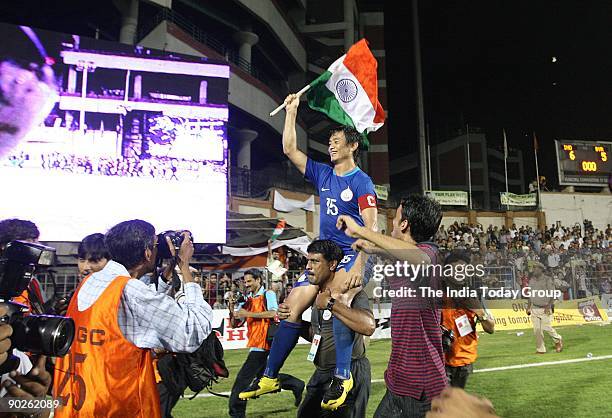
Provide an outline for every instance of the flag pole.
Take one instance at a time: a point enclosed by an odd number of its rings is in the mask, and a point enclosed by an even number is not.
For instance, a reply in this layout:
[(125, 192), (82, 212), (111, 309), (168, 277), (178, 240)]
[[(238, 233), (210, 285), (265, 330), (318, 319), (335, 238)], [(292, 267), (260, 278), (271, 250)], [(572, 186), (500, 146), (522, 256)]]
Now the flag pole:
[[(277, 114), (278, 112), (286, 107), (286, 105), (283, 101), (283, 103), (271, 112), (270, 112), (269, 116), (271, 117)], [(310, 88), (310, 84), (308, 84), (299, 91), (295, 94), (297, 94), (298, 98)]]
[(509, 210), (509, 206), (508, 201), (509, 197), (508, 194), (509, 190), (508, 185), (508, 181), (507, 160), (508, 154), (507, 139), (505, 129), (503, 129), (504, 149), (504, 162), (505, 176), (506, 196), (507, 202), (506, 206), (506, 210)]
[(415, 83), (417, 107), (418, 148), (419, 156), (418, 160), (419, 166), (419, 174), (422, 194), (427, 190), (428, 177), (427, 166), (426, 168), (427, 158), (424, 107), (423, 89), (422, 82), (422, 75), (420, 37), (418, 6), (418, 0), (412, 0), (412, 16), (413, 38), (414, 63), (415, 73)]
[(470, 125), (466, 124), (466, 137), (467, 147), (466, 145), (467, 153), (467, 159), (468, 177), (469, 199), (469, 209), (472, 210), (472, 194), (471, 173), (471, 168), (470, 147), (469, 126)]
[(427, 150), (427, 157), (428, 179), (428, 186), (429, 190), (433, 190), (432, 179), (431, 155), (430, 134), (429, 128), (429, 124), (427, 124), (426, 127)]
[(536, 136), (535, 131), (533, 132), (534, 148), (535, 163), (536, 169), (537, 194), (537, 201), (538, 203), (537, 208), (540, 209), (541, 207), (541, 201), (540, 180), (539, 175), (538, 158), (537, 151), (538, 145)]

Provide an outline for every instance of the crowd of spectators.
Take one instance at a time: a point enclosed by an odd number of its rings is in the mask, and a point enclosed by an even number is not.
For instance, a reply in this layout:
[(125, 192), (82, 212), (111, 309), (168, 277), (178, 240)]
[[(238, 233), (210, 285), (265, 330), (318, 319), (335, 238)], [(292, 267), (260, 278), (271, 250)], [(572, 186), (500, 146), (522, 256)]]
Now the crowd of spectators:
[(40, 167), (45, 170), (59, 170), (71, 173), (90, 174), (109, 176), (136, 177), (146, 177), (170, 180), (194, 180), (200, 177), (205, 177), (211, 169), (215, 171), (224, 167), (213, 164), (207, 164), (207, 162), (166, 157), (155, 157), (144, 159), (133, 157), (124, 157), (120, 158), (110, 157), (102, 157), (95, 159), (85, 156), (79, 156), (72, 154), (64, 154), (56, 152), (43, 154), (36, 161), (28, 154), (22, 153), (10, 156), (6, 159), (11, 166), (20, 168), (29, 167)]
[[(482, 225), (455, 222), (449, 226), (442, 225), (434, 238), (443, 256), (456, 249), (471, 251), (473, 264), (484, 264), (486, 273), (475, 285), (485, 285), (491, 288), (509, 287), (516, 289), (528, 285), (531, 270), (535, 262), (540, 262), (547, 267), (547, 273), (553, 277), (557, 288), (563, 291), (565, 300), (612, 293), (612, 253), (609, 248), (612, 243), (612, 229), (609, 224), (605, 230), (594, 228), (588, 220), (582, 225), (565, 226), (560, 224), (552, 225), (543, 232), (529, 226), (518, 227), (513, 224), (511, 228), (490, 225), (486, 228)], [(210, 272), (204, 271), (197, 280), (201, 284), (204, 297), (214, 309), (227, 308), (231, 293), (246, 294), (241, 272)], [(282, 301), (292, 289), (293, 285), (306, 266), (306, 259), (300, 254), (288, 249), (280, 258), (287, 269), (280, 282), (269, 282), (269, 287), (277, 293), (278, 298)]]
[[(246, 295), (245, 285), (242, 272), (203, 271), (197, 274), (195, 280), (201, 285), (204, 298), (214, 309), (224, 309), (228, 307), (228, 302), (233, 293), (235, 299), (237, 299), (236, 295)], [(268, 281), (267, 287), (276, 292), (278, 300), (282, 302), (292, 290), (294, 281), (296, 280), (306, 267), (306, 258), (302, 255), (288, 248), (287, 252), (282, 254), (281, 260), (287, 269), (287, 272), (282, 275), (282, 279), (278, 282)]]
[(599, 294), (610, 293), (612, 286), (612, 254), (609, 249), (612, 242), (612, 229), (609, 224), (605, 229), (597, 229), (586, 219), (583, 224), (565, 226), (558, 223), (542, 231), (529, 226), (518, 227), (514, 224), (509, 228), (490, 225), (485, 229), (481, 224), (469, 224), (456, 222), (449, 226), (442, 225), (435, 237), (436, 242), (444, 252), (460, 249), (472, 251), (472, 263), (483, 264), (490, 274), (482, 281), (490, 287), (502, 286), (523, 287), (528, 284), (530, 271), (535, 261), (546, 265), (548, 274), (554, 278), (557, 288), (565, 292), (565, 298), (580, 298)]

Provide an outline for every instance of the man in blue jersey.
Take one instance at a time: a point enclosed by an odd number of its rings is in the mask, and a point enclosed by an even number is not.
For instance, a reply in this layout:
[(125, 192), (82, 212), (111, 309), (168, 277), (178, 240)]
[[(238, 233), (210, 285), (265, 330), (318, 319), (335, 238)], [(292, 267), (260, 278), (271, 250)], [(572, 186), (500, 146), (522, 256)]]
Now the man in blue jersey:
[[(362, 137), (353, 127), (339, 126), (331, 131), (328, 150), (333, 167), (313, 161), (298, 149), (295, 127), (300, 96), (293, 94), (286, 97), (286, 115), (283, 136), (283, 149), (285, 154), (298, 169), (316, 188), (320, 197), (320, 228), (319, 239), (329, 239), (337, 243), (344, 252), (344, 257), (336, 268), (334, 280), (330, 286), (333, 296), (327, 308), (333, 315), (333, 306), (336, 302), (350, 306), (352, 299), (360, 290), (365, 258), (350, 247), (355, 240), (336, 229), (337, 218), (341, 215), (351, 216), (360, 226), (375, 230), (377, 219), (376, 197), (373, 182), (356, 164)], [(285, 302), (291, 309), (291, 316), (282, 322), (275, 336), (263, 377), (254, 381), (248, 389), (240, 394), (240, 399), (249, 399), (280, 391), (279, 370), (297, 342), (300, 334), (302, 313), (313, 304), (319, 290), (318, 286), (309, 284), (306, 272), (297, 282)], [(321, 402), (322, 409), (335, 410), (342, 406), (354, 384), (351, 374), (351, 358), (355, 333), (334, 317), (333, 329), (336, 352), (336, 366), (334, 377)]]

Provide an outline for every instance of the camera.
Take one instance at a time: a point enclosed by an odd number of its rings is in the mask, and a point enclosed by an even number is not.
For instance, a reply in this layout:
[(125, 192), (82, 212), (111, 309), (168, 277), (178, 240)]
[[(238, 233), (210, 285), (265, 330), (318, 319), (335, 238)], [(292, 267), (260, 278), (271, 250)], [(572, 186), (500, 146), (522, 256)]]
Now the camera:
[(443, 325), (440, 325), (440, 326), (442, 333), (442, 343), (443, 351), (444, 353), (448, 353), (455, 339), (455, 336), (453, 330), (447, 328)]
[(244, 303), (248, 300), (247, 299), (243, 293), (239, 291), (238, 291), (233, 294), (233, 298), (236, 304), (243, 303)]
[(157, 255), (158, 259), (163, 259), (174, 258), (168, 244), (166, 238), (169, 238), (174, 248), (176, 254), (178, 254), (179, 249), (184, 239), (184, 233), (187, 232), (190, 240), (193, 242), (193, 238), (190, 232), (185, 230), (180, 231), (166, 231), (158, 234), (158, 251)]
[[(55, 249), (39, 244), (21, 241), (11, 241), (5, 248), (0, 258), (0, 302), (6, 306), (8, 311), (0, 320), (0, 324), (8, 324), (12, 326), (11, 347), (26, 352), (51, 356), (63, 356), (69, 351), (75, 335), (75, 328), (74, 321), (70, 318), (52, 315), (27, 315), (27, 308), (23, 305), (9, 301), (27, 289), (36, 269), (52, 265), (55, 258)], [(15, 369), (19, 361), (15, 356), (11, 356), (0, 368), (2, 374)]]

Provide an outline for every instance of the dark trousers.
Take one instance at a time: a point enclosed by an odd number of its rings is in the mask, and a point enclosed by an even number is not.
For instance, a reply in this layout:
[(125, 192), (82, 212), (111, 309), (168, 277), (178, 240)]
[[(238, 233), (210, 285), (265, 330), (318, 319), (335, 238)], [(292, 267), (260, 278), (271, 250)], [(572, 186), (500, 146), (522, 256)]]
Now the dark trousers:
[(431, 401), (427, 399), (423, 396), (421, 399), (417, 399), (407, 396), (399, 396), (394, 394), (387, 389), (385, 395), (381, 401), (374, 414), (374, 418), (424, 418), (426, 414), (431, 408)]
[(473, 372), (473, 366), (474, 365), (470, 364), (465, 366), (454, 367), (446, 365), (445, 367), (447, 376), (450, 386), (454, 387), (458, 387), (464, 389), (466, 385), (469, 374)]
[(162, 380), (162, 382), (157, 383), (157, 387), (160, 399), (161, 409), (161, 414), (162, 418), (172, 418), (171, 412), (174, 407), (180, 398), (180, 395), (176, 395), (168, 391)]
[[(229, 416), (235, 418), (244, 418), (246, 411), (247, 401), (239, 399), (238, 395), (250, 386), (254, 379), (262, 376), (265, 369), (269, 351), (250, 351), (242, 367), (238, 373), (231, 391), (229, 402)], [(282, 373), (278, 375), (282, 389), (294, 391), (301, 390), (304, 386), (304, 382), (298, 379), (293, 376)]]
[(351, 370), (354, 380), (354, 384), (353, 388), (347, 397), (346, 403), (335, 411), (329, 411), (321, 409), (321, 403), (324, 394), (329, 386), (334, 375), (333, 369), (323, 371), (317, 368), (308, 383), (306, 395), (298, 411), (298, 418), (365, 418), (368, 400), (370, 395), (371, 373), (370, 364), (367, 358), (364, 358), (356, 360), (352, 360)]

